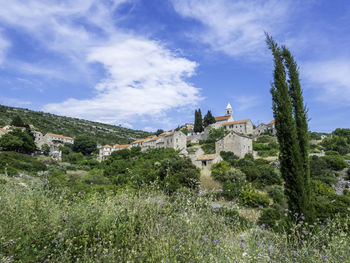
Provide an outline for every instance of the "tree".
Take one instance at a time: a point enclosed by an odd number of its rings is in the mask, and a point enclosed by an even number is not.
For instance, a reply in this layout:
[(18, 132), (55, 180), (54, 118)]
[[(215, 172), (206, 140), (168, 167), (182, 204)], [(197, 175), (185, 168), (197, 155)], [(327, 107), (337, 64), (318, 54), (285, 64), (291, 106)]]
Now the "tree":
[(82, 136), (78, 136), (74, 141), (73, 147), (73, 151), (78, 152), (79, 152), (85, 155), (89, 155), (96, 150), (96, 143), (94, 139), (90, 137), (85, 135), (80, 135)]
[(314, 220), (314, 213), (312, 204), (308, 152), (307, 116), (303, 101), (302, 92), (300, 87), (299, 76), (296, 64), (288, 49), (285, 47), (280, 48), (270, 36), (266, 33), (266, 42), (274, 57), (274, 79), (271, 90), (274, 116), (276, 123), (277, 136), (280, 146), (280, 154), (279, 158), (280, 162), (282, 176), (285, 181), (285, 193), (287, 197), (290, 214), (290, 217), (294, 217), (295, 213), (303, 214), (308, 221)]
[(206, 127), (216, 122), (215, 119), (210, 110), (208, 110), (208, 111), (204, 118), (204, 127)]
[(24, 127), (25, 125), (23, 121), (19, 115), (16, 115), (12, 120), (11, 124), (10, 124), (11, 126), (20, 127)]
[(203, 129), (203, 124), (201, 110), (199, 109), (195, 111), (195, 117), (194, 128), (194, 132), (201, 132), (205, 129)]
[(48, 156), (50, 152), (50, 148), (48, 144), (43, 144), (45, 145), (42, 145), (41, 149), (44, 155), (47, 156)]
[(0, 146), (3, 150), (8, 151), (13, 151), (25, 153), (31, 153), (35, 151), (36, 150), (36, 146), (33, 137), (28, 134), (29, 133), (23, 132), (20, 129), (16, 129), (1, 137), (0, 142)]
[(158, 136), (163, 133), (164, 133), (164, 130), (160, 129), (159, 128), (156, 132), (156, 136)]

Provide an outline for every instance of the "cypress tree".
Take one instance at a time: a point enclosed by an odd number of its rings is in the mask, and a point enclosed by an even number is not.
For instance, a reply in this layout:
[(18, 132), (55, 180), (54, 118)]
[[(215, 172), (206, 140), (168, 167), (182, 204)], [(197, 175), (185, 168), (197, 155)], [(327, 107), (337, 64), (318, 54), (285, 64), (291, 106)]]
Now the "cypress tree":
[(207, 126), (216, 122), (215, 119), (212, 114), (210, 110), (209, 109), (206, 115), (205, 115), (203, 123), (205, 128), (206, 126), (207, 128)]
[(306, 201), (307, 211), (306, 215), (310, 220), (310, 221), (314, 220), (314, 207), (312, 206), (312, 202), (311, 181), (310, 176), (309, 153), (309, 138), (307, 118), (307, 110), (304, 104), (303, 99), (302, 90), (300, 84), (299, 74), (298, 67), (292, 55), (288, 49), (283, 45), (282, 51), (286, 69), (287, 69), (289, 80), (289, 91), (293, 108), (294, 117), (296, 125), (298, 141), (300, 149), (300, 153), (302, 157), (303, 164), (304, 180), (304, 185), (306, 192)]
[[(274, 79), (271, 90), (273, 105), (273, 111), (276, 124), (277, 136), (280, 146), (280, 153), (279, 157), (282, 177), (285, 181), (285, 193), (288, 200), (288, 205), (290, 213), (290, 217), (293, 218), (295, 213), (302, 214), (311, 222), (313, 218), (312, 206), (310, 194), (311, 193), (309, 179), (307, 151), (307, 132), (305, 138), (305, 123), (307, 128), (307, 121), (305, 109), (303, 103), (296, 64), (293, 58), (288, 56), (284, 48), (281, 49), (267, 33), (266, 35), (266, 42), (274, 57)], [(286, 70), (287, 68), (289, 80), (287, 81)]]
[(204, 130), (203, 123), (202, 114), (200, 109), (198, 109), (198, 124), (199, 132), (202, 132)]

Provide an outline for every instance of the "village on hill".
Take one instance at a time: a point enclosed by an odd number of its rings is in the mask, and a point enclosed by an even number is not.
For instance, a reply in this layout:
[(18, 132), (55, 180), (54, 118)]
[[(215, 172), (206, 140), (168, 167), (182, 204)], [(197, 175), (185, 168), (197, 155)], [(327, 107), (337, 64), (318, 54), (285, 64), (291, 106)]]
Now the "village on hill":
[[(215, 122), (209, 125), (201, 132), (194, 132), (194, 123), (187, 123), (175, 129), (161, 133), (157, 135), (151, 135), (143, 139), (135, 140), (129, 144), (98, 145), (99, 152), (98, 157), (99, 160), (105, 160), (112, 152), (124, 149), (130, 149), (133, 147), (140, 147), (142, 152), (155, 148), (172, 148), (179, 151), (180, 155), (189, 157), (197, 167), (202, 167), (209, 166), (222, 160), (220, 153), (222, 151), (231, 152), (240, 158), (245, 156), (248, 152), (253, 154), (252, 140), (262, 133), (268, 133), (272, 135), (276, 133), (274, 121), (265, 124), (261, 124), (255, 127), (250, 119), (242, 120), (234, 120), (232, 107), (229, 102), (225, 110), (225, 115), (215, 117)], [(29, 125), (35, 139), (35, 144), (39, 150), (45, 145), (49, 146), (50, 150), (49, 155), (56, 160), (62, 160), (62, 153), (59, 147), (65, 144), (73, 144), (75, 140), (71, 137), (50, 133), (43, 134), (32, 125)], [(215, 142), (215, 153), (207, 154), (199, 147), (188, 147), (188, 146), (197, 144), (201, 141), (207, 140), (211, 130), (220, 128), (224, 130), (224, 135)], [(25, 127), (18, 127), (7, 125), (0, 129), (0, 137), (5, 134), (15, 129), (25, 130)]]

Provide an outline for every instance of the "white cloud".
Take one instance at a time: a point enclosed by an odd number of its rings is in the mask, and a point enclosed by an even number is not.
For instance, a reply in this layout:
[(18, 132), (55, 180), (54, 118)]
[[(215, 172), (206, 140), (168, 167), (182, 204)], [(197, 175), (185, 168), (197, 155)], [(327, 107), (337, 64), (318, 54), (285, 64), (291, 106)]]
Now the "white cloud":
[(311, 87), (315, 90), (317, 90), (317, 99), (321, 100), (333, 105), (338, 106), (350, 105), (350, 59), (340, 59), (336, 60), (331, 60), (311, 62), (304, 63), (301, 72), (303, 78), (304, 76), (308, 87)]
[(186, 82), (185, 78), (193, 75), (196, 67), (196, 63), (177, 56), (156, 42), (143, 39), (128, 38), (120, 42), (92, 49), (88, 57), (89, 62), (97, 62), (103, 64), (108, 73), (107, 77), (103, 80), (95, 87), (97, 93), (96, 97), (85, 100), (69, 99), (61, 103), (46, 105), (44, 109), (53, 112), (58, 112), (65, 115), (75, 116), (92, 119), (98, 119), (108, 123), (133, 122), (141, 116), (148, 115), (148, 118), (159, 118), (164, 112), (173, 108), (182, 107), (194, 104), (200, 99), (199, 90)]
[(275, 0), (257, 1), (205, 0), (201, 1), (191, 0), (172, 0), (176, 11), (183, 16), (193, 18), (200, 21), (205, 26), (203, 32), (199, 33), (196, 31), (195, 37), (199, 36), (200, 40), (210, 45), (212, 49), (224, 52), (232, 56), (248, 56), (255, 59), (266, 50), (264, 31), (274, 35), (281, 31), (292, 10), (291, 6), (288, 1), (279, 1)]
[[(42, 0), (35, 0), (22, 1), (18, 0), (8, 1), (0, 0), (0, 4), (8, 6), (0, 11), (0, 23), (21, 29), (28, 33), (49, 51), (62, 55), (70, 60), (76, 67), (76, 74), (80, 74), (82, 79), (88, 77), (89, 68), (92, 64), (97, 63), (103, 66), (107, 74), (95, 87), (95, 96), (86, 99), (70, 98), (62, 102), (47, 104), (43, 109), (52, 112), (77, 117), (117, 124), (121, 123), (129, 126), (145, 117), (150, 118), (160, 118), (168, 110), (195, 104), (200, 100), (199, 90), (189, 83), (186, 79), (194, 74), (197, 64), (169, 50), (161, 43), (128, 33), (116, 27), (118, 19), (116, 10), (120, 4), (129, 0), (106, 1), (86, 0), (49, 2)], [(55, 75), (51, 70), (52, 65), (46, 69), (44, 64), (30, 65), (23, 62), (18, 62), (22, 71), (30, 74)], [(68, 75), (72, 74), (70, 67), (64, 73)], [(37, 65), (44, 65), (38, 69)]]

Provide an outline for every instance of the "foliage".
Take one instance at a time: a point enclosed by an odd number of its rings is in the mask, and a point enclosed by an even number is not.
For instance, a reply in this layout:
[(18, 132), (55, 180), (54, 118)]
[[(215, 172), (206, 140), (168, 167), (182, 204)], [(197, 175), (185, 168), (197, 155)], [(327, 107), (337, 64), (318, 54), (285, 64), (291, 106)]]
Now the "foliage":
[(133, 147), (131, 150), (125, 149), (113, 152), (106, 161), (103, 162), (102, 166), (104, 169), (104, 176), (110, 179), (112, 183), (119, 185), (129, 185), (136, 188), (146, 185), (157, 183), (161, 186), (164, 191), (170, 194), (182, 187), (187, 187), (195, 190), (198, 186), (199, 178), (199, 172), (188, 158), (179, 157), (176, 151), (170, 148), (160, 149), (151, 149), (144, 153), (141, 152), (139, 147)]
[(0, 152), (0, 173), (4, 173), (5, 169), (5, 167), (10, 167), (19, 171), (24, 171), (28, 173), (36, 173), (40, 171), (44, 171), (47, 169), (45, 164), (44, 164), (36, 158), (31, 156), (26, 155), (13, 152)]
[(43, 144), (41, 148), (42, 151), (45, 156), (48, 156), (50, 152), (50, 148), (48, 144)]
[(340, 156), (329, 155), (324, 157), (327, 164), (328, 168), (338, 171), (343, 169), (347, 167), (347, 164), (344, 159)]
[(199, 109), (197, 110), (195, 110), (194, 128), (194, 132), (198, 133), (199, 131), (199, 133), (203, 131), (204, 130), (203, 125), (201, 110)]
[(25, 125), (22, 119), (19, 115), (15, 115), (12, 120), (10, 124), (11, 126), (20, 127), (24, 127)]
[(209, 109), (207, 113), (204, 117), (203, 121), (204, 127), (206, 127), (210, 125), (211, 124), (215, 123), (216, 121), (210, 110)]
[(309, 142), (307, 118), (307, 112), (304, 105), (301, 87), (300, 88), (299, 74), (297, 65), (289, 50), (284, 45), (281, 49), (267, 33), (266, 35), (266, 41), (269, 48), (272, 52), (275, 66), (274, 71), (274, 79), (271, 90), (273, 105), (274, 118), (276, 121), (277, 136), (280, 148), (280, 154), (279, 156), (282, 176), (285, 182), (285, 190), (288, 201), (288, 206), (290, 213), (290, 219), (293, 219), (295, 213), (301, 213), (310, 221), (314, 220), (314, 212), (311, 201), (311, 189), (308, 153)]
[(222, 195), (228, 200), (233, 200), (237, 198), (238, 198), (246, 183), (246, 178), (244, 173), (239, 170), (230, 170), (227, 175), (228, 179), (223, 184), (223, 190)]
[(330, 136), (329, 136), (323, 140), (321, 144), (327, 151), (331, 150), (336, 151), (340, 154), (343, 155), (350, 153), (350, 129), (344, 129), (338, 128), (330, 134), (332, 135)]
[(274, 230), (279, 230), (280, 228), (279, 224), (280, 222), (279, 221), (282, 217), (282, 213), (280, 209), (277, 207), (269, 207), (265, 209), (264, 209), (260, 217), (259, 216), (258, 224)]
[(272, 156), (277, 156), (277, 155), (279, 151), (279, 147), (278, 143), (274, 141), (267, 143), (260, 143), (253, 141), (253, 150), (258, 152), (258, 155), (263, 157)]
[(325, 157), (321, 157), (313, 156), (310, 159), (310, 174), (312, 179), (314, 180), (318, 180), (327, 184), (331, 185), (336, 184), (338, 180), (334, 175), (334, 173), (329, 169), (331, 168)]
[(73, 146), (73, 151), (82, 153), (84, 155), (89, 155), (98, 149), (96, 147), (96, 143), (95, 139), (85, 135), (82, 135), (75, 138)]
[(260, 207), (258, 206), (267, 207), (269, 204), (269, 199), (267, 194), (264, 194), (257, 192), (257, 190), (249, 185), (248, 183), (241, 192), (239, 198), (239, 203), (244, 206), (249, 207)]
[(219, 127), (221, 128), (214, 128), (210, 129), (208, 137), (206, 140), (202, 140), (200, 141), (201, 147), (204, 151), (207, 154), (211, 154), (215, 153), (215, 142), (223, 138), (228, 132), (224, 127)]
[(228, 162), (232, 165), (234, 165), (236, 160), (237, 160), (240, 158), (233, 153), (234, 152), (228, 152), (222, 151), (221, 150), (220, 155), (223, 159), (224, 161)]
[(269, 195), (272, 199), (275, 204), (284, 205), (285, 201), (284, 190), (283, 186), (279, 185), (270, 185), (272, 186), (268, 186), (266, 189)]
[(19, 129), (14, 129), (14, 130), (4, 135), (0, 138), (0, 146), (3, 150), (8, 151), (13, 151), (25, 153), (31, 153), (35, 151), (36, 149), (36, 145), (35, 145), (33, 136), (27, 132), (23, 132)]
[(156, 132), (156, 136), (160, 136), (159, 135), (165, 132), (164, 131), (163, 129), (158, 129)]

